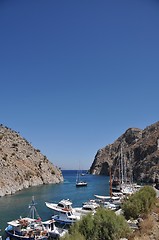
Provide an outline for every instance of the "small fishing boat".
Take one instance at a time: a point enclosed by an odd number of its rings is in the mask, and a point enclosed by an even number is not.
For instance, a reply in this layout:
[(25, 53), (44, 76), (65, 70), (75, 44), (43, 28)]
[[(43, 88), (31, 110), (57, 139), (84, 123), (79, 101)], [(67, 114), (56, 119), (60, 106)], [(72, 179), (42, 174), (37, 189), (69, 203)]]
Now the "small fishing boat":
[(55, 225), (55, 222), (51, 220), (52, 221), (45, 222), (43, 223), (37, 211), (35, 206), (36, 204), (33, 196), (31, 204), (29, 206), (30, 211), (27, 217), (21, 217), (18, 219), (10, 221), (7, 223), (8, 225), (5, 229), (5, 231), (9, 237), (16, 239), (25, 240), (47, 240), (49, 237), (54, 235), (54, 236), (58, 238), (62, 234), (59, 230)]
[(55, 221), (54, 219), (50, 219), (52, 220), (48, 220), (41, 223), (44, 225), (44, 226), (47, 232), (48, 232), (48, 236), (51, 238), (56, 239), (60, 239), (58, 238), (63, 237), (67, 232), (68, 234), (68, 230), (64, 229), (65, 228), (60, 228), (55, 225)]

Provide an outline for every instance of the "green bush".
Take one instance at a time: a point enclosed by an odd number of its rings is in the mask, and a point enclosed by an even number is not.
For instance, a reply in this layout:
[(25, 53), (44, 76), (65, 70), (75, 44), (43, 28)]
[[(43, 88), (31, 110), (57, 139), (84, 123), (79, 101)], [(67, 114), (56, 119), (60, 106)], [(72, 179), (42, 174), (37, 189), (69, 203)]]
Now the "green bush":
[(94, 231), (94, 226), (93, 215), (91, 214), (87, 214), (89, 215), (84, 216), (82, 220), (77, 222), (76, 223), (72, 228), (71, 233), (73, 233), (77, 231), (81, 233), (83, 237), (84, 236), (87, 240), (91, 240), (92, 239), (91, 237)]
[(136, 198), (138, 197), (135, 197), (131, 196), (130, 198), (123, 203), (122, 208), (122, 209), (124, 213), (125, 218), (128, 219), (132, 218), (134, 219), (138, 218), (139, 214), (140, 216), (142, 205), (141, 207), (141, 202)]
[[(70, 239), (74, 240), (78, 239), (83, 240), (117, 240), (123, 237), (127, 237), (130, 233), (130, 229), (128, 225), (123, 216), (117, 216), (113, 211), (104, 209), (105, 208), (99, 208), (94, 216), (89, 214), (85, 216), (79, 221), (74, 224), (70, 229), (70, 234), (65, 237), (61, 239), (67, 240)], [(76, 237), (79, 236), (79, 238)]]
[(86, 240), (85, 237), (78, 232), (74, 232), (74, 234), (66, 234), (65, 237), (60, 238), (60, 239), (65, 240)]
[(145, 186), (137, 192), (131, 196), (130, 195), (129, 199), (124, 202), (122, 206), (122, 209), (127, 220), (131, 218), (136, 219), (139, 215), (144, 214), (148, 214), (151, 210), (155, 203), (156, 199), (156, 191), (150, 186)]

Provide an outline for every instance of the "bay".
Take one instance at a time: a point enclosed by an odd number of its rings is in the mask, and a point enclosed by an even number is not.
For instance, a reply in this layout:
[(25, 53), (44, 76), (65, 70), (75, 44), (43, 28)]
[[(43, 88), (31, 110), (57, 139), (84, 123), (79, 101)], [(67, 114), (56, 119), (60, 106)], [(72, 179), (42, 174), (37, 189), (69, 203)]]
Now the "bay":
[(52, 210), (45, 206), (45, 202), (57, 202), (63, 199), (70, 199), (73, 203), (73, 207), (82, 206), (82, 203), (90, 199), (94, 199), (94, 194), (105, 195), (109, 195), (109, 177), (105, 176), (98, 176), (87, 174), (83, 175), (81, 180), (87, 181), (88, 184), (87, 187), (81, 187), (77, 188), (75, 184), (76, 178), (77, 170), (64, 170), (62, 171), (64, 178), (64, 183), (54, 184), (42, 185), (25, 189), (16, 193), (17, 194), (5, 196), (0, 198), (0, 221), (1, 235), (5, 236), (4, 231), (8, 221), (19, 218), (21, 216), (28, 216), (28, 206), (32, 199), (33, 195), (37, 204), (36, 208), (42, 220), (46, 220), (51, 218), (52, 214)]

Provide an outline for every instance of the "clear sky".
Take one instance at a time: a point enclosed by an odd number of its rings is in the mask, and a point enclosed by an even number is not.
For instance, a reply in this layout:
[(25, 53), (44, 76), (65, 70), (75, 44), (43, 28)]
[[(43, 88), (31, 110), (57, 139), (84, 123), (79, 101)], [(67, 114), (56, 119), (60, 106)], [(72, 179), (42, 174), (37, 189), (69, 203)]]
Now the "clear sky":
[(18, 132), (32, 144), (35, 148), (40, 149), (43, 154), (47, 156), (49, 160), (62, 169), (75, 169), (79, 168), (89, 169), (94, 159), (97, 150), (113, 142), (130, 127), (145, 128), (159, 120), (159, 0), (153, 0), (25, 0), (0, 0), (0, 123)]

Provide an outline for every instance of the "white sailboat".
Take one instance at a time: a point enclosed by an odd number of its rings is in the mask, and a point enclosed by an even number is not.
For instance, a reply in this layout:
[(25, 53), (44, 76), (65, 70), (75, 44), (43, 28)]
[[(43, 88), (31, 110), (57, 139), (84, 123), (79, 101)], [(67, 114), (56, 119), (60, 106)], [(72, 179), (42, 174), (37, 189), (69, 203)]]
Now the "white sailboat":
[(77, 171), (76, 183), (76, 187), (82, 187), (87, 186), (87, 182), (86, 181), (82, 181), (80, 177), (81, 175), (80, 171)]
[[(122, 148), (121, 146), (121, 153), (118, 165), (118, 173), (119, 175), (115, 181), (115, 178), (112, 181), (112, 189), (113, 191), (122, 193), (124, 195), (130, 195), (134, 193), (138, 188), (135, 186), (139, 186), (133, 183), (133, 176), (132, 172), (131, 159), (129, 161), (125, 159)], [(115, 177), (115, 173), (114, 172), (114, 177)]]

